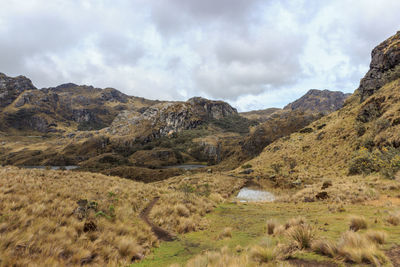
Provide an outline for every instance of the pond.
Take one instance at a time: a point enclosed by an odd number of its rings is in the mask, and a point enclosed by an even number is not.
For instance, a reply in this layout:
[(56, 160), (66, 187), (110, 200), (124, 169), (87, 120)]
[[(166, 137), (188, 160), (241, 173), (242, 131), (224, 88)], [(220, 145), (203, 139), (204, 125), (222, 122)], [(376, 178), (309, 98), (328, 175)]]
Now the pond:
[(45, 169), (50, 168), (52, 170), (58, 170), (60, 169), (71, 170), (79, 168), (80, 167), (75, 165), (71, 165), (69, 166), (20, 166), (20, 167), (28, 169)]
[(257, 189), (253, 189), (245, 187), (238, 192), (237, 199), (242, 202), (272, 202), (275, 200), (275, 196), (271, 193), (270, 192)]
[(177, 168), (187, 170), (191, 170), (201, 168), (207, 167), (207, 165), (193, 164), (182, 164), (180, 165), (165, 166), (163, 167), (164, 169)]

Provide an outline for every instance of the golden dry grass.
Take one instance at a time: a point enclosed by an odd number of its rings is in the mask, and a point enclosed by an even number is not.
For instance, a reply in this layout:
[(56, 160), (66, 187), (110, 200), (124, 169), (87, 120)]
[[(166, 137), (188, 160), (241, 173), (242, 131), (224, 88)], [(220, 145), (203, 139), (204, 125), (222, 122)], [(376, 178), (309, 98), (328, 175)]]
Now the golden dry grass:
[[(139, 217), (140, 212), (158, 195), (160, 200), (152, 214), (152, 220), (173, 233), (182, 233), (206, 227), (207, 223), (202, 217), (224, 198), (216, 191), (227, 191), (219, 187), (243, 182), (237, 179), (221, 176), (218, 183), (211, 187), (208, 198), (194, 193), (187, 197), (183, 191), (160, 184), (156, 186), (98, 174), (66, 171), (32, 170), (5, 167), (0, 169), (0, 234), (0, 257), (4, 266), (49, 265), (79, 265), (85, 263), (99, 266), (103, 265), (125, 265), (142, 258), (154, 247), (160, 243), (149, 227)], [(166, 218), (175, 218), (167, 221)]]

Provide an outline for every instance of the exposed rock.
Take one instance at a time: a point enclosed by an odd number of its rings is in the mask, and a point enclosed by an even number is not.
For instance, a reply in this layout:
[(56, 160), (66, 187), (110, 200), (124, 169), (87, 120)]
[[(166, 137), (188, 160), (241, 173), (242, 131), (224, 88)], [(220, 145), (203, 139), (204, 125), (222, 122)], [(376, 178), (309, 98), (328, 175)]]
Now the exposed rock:
[(374, 48), (371, 54), (371, 58), (370, 69), (361, 81), (358, 90), (360, 94), (360, 101), (363, 102), (367, 98), (373, 94), (378, 90), (385, 84), (400, 77), (400, 30), (395, 35), (389, 38)]
[(316, 197), (316, 199), (320, 200), (324, 200), (328, 198), (329, 198), (329, 196), (327, 192), (326, 191), (322, 191), (318, 193), (317, 193), (315, 197)]
[[(90, 86), (81, 86), (71, 83), (64, 84), (56, 87), (37, 90), (32, 84), (30, 80), (22, 76), (14, 78), (9, 77), (0, 73), (0, 120), (5, 120), (8, 124), (0, 124), (0, 130), (7, 131), (13, 128), (23, 131), (28, 130), (34, 130), (45, 133), (49, 132), (64, 131), (65, 128), (69, 128), (81, 130), (96, 130), (109, 126), (116, 116), (123, 110), (134, 110), (150, 106), (158, 102), (135, 97), (131, 97), (111, 88), (101, 89)], [(1, 109), (10, 105), (13, 107), (8, 113), (2, 113)]]
[(245, 170), (240, 172), (240, 174), (246, 174), (247, 175), (252, 173), (253, 172), (255, 171), (252, 169), (247, 169)]
[(187, 102), (172, 102), (160, 103), (138, 111), (123, 111), (116, 117), (110, 127), (105, 131), (110, 134), (121, 136), (128, 136), (133, 140), (138, 140), (145, 143), (158, 138), (172, 135), (183, 130), (193, 129), (211, 119), (218, 119), (227, 116), (237, 114), (237, 111), (228, 104), (221, 101), (213, 101), (198, 97), (189, 99)]
[(8, 105), (9, 105), (23, 92), (30, 90), (36, 90), (36, 88), (29, 79), (23, 76), (19, 76), (14, 78), (6, 76), (5, 74), (1, 73), (0, 74), (0, 110)]
[(331, 186), (332, 186), (332, 181), (328, 180), (329, 181), (324, 181), (321, 188), (323, 190)]
[(303, 96), (297, 100), (291, 103), (284, 107), (285, 110), (297, 110), (306, 112), (310, 112), (326, 114), (330, 113), (339, 109), (343, 106), (344, 102), (351, 94), (344, 94), (343, 92), (337, 91), (311, 89)]

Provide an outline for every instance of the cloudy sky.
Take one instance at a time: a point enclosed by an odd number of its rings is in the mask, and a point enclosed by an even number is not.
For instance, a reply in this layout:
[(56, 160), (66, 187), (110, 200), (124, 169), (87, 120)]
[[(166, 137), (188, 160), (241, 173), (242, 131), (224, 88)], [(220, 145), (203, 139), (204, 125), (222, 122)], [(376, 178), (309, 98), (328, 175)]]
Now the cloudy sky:
[(127, 94), (153, 99), (172, 100), (183, 100), (195, 96), (226, 100), (241, 111), (271, 107), (281, 107), (299, 97), (312, 88), (354, 92), (368, 67), (371, 49), (385, 39), (400, 30), (400, 0), (323, 0), (100, 0), (0, 0), (0, 71), (10, 76), (25, 75), (39, 88), (55, 86), (67, 82), (92, 85), (98, 87), (113, 87)]

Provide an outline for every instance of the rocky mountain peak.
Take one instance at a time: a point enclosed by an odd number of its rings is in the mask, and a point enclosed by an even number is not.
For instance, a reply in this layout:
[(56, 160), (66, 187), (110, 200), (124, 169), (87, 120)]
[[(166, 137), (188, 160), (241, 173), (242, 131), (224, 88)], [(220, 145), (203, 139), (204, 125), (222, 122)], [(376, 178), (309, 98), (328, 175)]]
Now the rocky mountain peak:
[(360, 95), (361, 102), (373, 94), (383, 86), (383, 85), (400, 77), (400, 30), (397, 33), (386, 40), (373, 49), (371, 54), (371, 58), (370, 69), (361, 81), (358, 91)]
[(8, 76), (2, 73), (0, 73), (0, 108), (3, 108), (10, 104), (23, 92), (29, 90), (36, 90), (36, 87), (32, 84), (31, 80), (23, 76), (11, 77)]
[(317, 112), (325, 114), (338, 110), (342, 107), (346, 98), (350, 96), (350, 94), (346, 94), (342, 92), (338, 91), (311, 89), (304, 95), (300, 98), (284, 107), (284, 110), (292, 110), (308, 112), (313, 112), (313, 113)]

